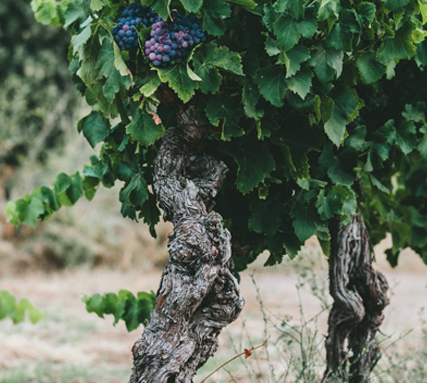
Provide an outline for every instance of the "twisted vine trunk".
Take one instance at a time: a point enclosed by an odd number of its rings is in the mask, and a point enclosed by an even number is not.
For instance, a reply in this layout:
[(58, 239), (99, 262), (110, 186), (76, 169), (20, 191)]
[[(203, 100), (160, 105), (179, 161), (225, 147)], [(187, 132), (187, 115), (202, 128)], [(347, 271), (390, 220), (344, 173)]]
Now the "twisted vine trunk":
[(237, 282), (229, 270), (232, 265), (231, 254), (230, 233), (221, 225), (222, 217), (212, 210), (214, 204), (213, 200), (224, 181), (227, 169), (224, 163), (210, 156), (201, 153), (202, 141), (208, 134), (208, 130), (197, 122), (195, 107), (187, 105), (178, 110), (178, 125), (166, 131), (155, 163), (154, 188), (160, 205), (164, 212), (164, 219), (172, 221), (174, 225), (173, 233), (169, 237), (169, 259), (162, 276), (153, 313), (140, 339), (136, 341), (132, 350), (134, 362), (130, 383), (171, 383), (176, 382), (191, 383), (196, 372), (216, 350), (220, 330), (238, 317), (244, 305)]
[[(325, 343), (327, 354), (327, 368), (324, 375), (324, 382), (331, 382), (370, 383), (370, 372), (380, 359), (380, 350), (375, 340), (375, 336), (383, 320), (383, 310), (389, 302), (387, 295), (388, 284), (383, 274), (374, 270), (372, 266), (372, 257), (368, 235), (362, 215), (358, 213), (353, 216), (349, 225), (340, 229), (340, 217), (334, 218), (330, 226), (331, 236), (331, 252), (329, 260), (330, 292), (334, 301), (328, 320), (329, 332)], [(347, 363), (349, 363), (349, 375), (345, 373)]]

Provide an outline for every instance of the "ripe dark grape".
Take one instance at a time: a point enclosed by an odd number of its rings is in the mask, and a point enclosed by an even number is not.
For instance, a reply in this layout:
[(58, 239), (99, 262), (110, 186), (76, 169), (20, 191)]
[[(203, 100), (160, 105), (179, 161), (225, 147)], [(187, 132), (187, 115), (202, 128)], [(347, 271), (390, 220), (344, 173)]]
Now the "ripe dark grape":
[(206, 40), (205, 34), (202, 30), (201, 22), (195, 17), (186, 15), (182, 16), (173, 11), (173, 20), (165, 21), (161, 19), (152, 24), (152, 30), (150, 34), (150, 40), (145, 41), (145, 50), (146, 58), (155, 66), (162, 66), (173, 65), (182, 61), (196, 44)]
[(118, 20), (117, 24), (113, 29), (113, 33), (114, 39), (121, 49), (122, 50), (129, 50), (138, 47), (138, 34), (134, 26), (143, 25), (147, 28), (160, 19), (160, 17), (150, 8), (144, 5), (132, 3), (124, 9), (121, 16)]

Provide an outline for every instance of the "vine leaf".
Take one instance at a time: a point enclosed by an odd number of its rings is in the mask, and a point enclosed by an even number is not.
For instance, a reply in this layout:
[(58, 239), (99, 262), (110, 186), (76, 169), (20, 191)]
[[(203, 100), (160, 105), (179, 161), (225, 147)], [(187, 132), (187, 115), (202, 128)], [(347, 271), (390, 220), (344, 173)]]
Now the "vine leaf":
[(131, 135), (132, 139), (136, 140), (144, 147), (148, 146), (152, 144), (163, 135), (165, 129), (162, 124), (156, 124), (154, 120), (152, 115), (150, 114), (143, 108), (138, 110), (135, 116), (132, 121), (126, 128), (126, 132)]
[(323, 45), (319, 43), (312, 54), (311, 58), (309, 62), (314, 69), (315, 74), (321, 82), (325, 83), (333, 79), (336, 74), (337, 79), (341, 74), (343, 66), (343, 52), (339, 51), (334, 48), (329, 48), (325, 49)]
[(240, 103), (236, 101), (233, 97), (226, 95), (215, 94), (210, 99), (205, 109), (205, 113), (212, 125), (218, 127), (222, 119), (222, 139), (226, 141), (230, 140), (233, 137), (238, 137), (244, 135), (244, 132), (242, 128), (238, 126), (239, 121), (243, 114)]
[(356, 65), (359, 70), (360, 75), (362, 79), (365, 84), (370, 84), (378, 80), (385, 74), (387, 70), (387, 66), (376, 60), (374, 53), (370, 52), (368, 53), (362, 53), (356, 61)]
[(223, 19), (228, 17), (231, 15), (231, 11), (230, 6), (226, 4), (224, 0), (210, 0), (205, 2), (203, 9), (205, 13), (203, 19), (203, 31), (205, 31), (209, 34), (213, 36), (221, 36), (224, 32), (226, 27)]
[(309, 92), (311, 87), (311, 81), (314, 76), (312, 72), (309, 68), (305, 68), (300, 71), (295, 75), (288, 79), (289, 83), (289, 89), (293, 92), (297, 94), (304, 100), (306, 96)]
[(273, 105), (277, 107), (283, 107), (283, 98), (284, 98), (288, 82), (286, 78), (286, 71), (283, 67), (279, 66), (269, 66), (264, 68), (258, 69), (254, 77), (254, 81), (258, 86), (260, 92), (264, 97), (268, 101)]
[(416, 51), (415, 45), (413, 44), (412, 35), (413, 30), (415, 30), (415, 25), (410, 20), (404, 24), (396, 31), (394, 37), (389, 38), (382, 42), (376, 53), (376, 58), (380, 61), (384, 63), (401, 59), (410, 58), (414, 56)]
[(308, 206), (303, 194), (297, 197), (296, 204), (292, 208), (290, 214), (293, 219), (294, 217), (293, 225), (296, 234), (301, 242), (304, 242), (312, 236), (314, 235), (317, 229), (319, 218), (315, 210), (309, 204)]
[(146, 181), (142, 173), (136, 173), (133, 177), (127, 186), (124, 187), (120, 192), (120, 202), (126, 203), (129, 206), (138, 206), (143, 204), (148, 198), (148, 190)]
[(168, 82), (170, 87), (174, 89), (180, 99), (185, 103), (189, 101), (195, 93), (195, 90), (199, 88), (199, 82), (194, 81), (189, 77), (187, 69), (187, 64), (183, 63), (166, 68), (156, 68), (159, 74), (160, 79), (164, 82)]
[(80, 126), (84, 136), (87, 140), (93, 149), (96, 145), (96, 144), (104, 140), (108, 136), (110, 131), (108, 127), (104, 123), (102, 118), (97, 111), (92, 111), (89, 115), (83, 118), (79, 123), (79, 128)]
[(286, 209), (282, 201), (276, 200), (270, 200), (264, 201), (257, 199), (251, 202), (249, 206), (251, 213), (248, 223), (249, 230), (266, 235), (270, 237), (274, 235), (277, 231), (282, 222), (280, 215), (284, 214)]
[(191, 12), (198, 12), (200, 9), (203, 3), (203, 0), (181, 0), (181, 2), (186, 9), (187, 10)]
[(310, 58), (310, 54), (308, 48), (303, 46), (298, 45), (285, 53), (288, 59), (285, 63), (287, 70), (286, 77), (290, 77), (296, 74), (300, 70), (301, 64), (306, 61)]
[(260, 145), (261, 146), (254, 147), (246, 146), (239, 149), (230, 147), (229, 150), (229, 154), (235, 158), (238, 165), (238, 169), (236, 183), (238, 190), (244, 194), (247, 194), (265, 180), (267, 173), (275, 170), (275, 163), (273, 157), (264, 146)]
[(343, 138), (345, 133), (345, 129), (349, 119), (355, 112), (359, 106), (359, 103), (354, 96), (346, 87), (340, 86), (330, 93), (331, 97), (334, 102), (334, 108), (330, 119), (326, 122), (324, 127), (326, 133), (332, 142), (338, 147), (339, 147)]

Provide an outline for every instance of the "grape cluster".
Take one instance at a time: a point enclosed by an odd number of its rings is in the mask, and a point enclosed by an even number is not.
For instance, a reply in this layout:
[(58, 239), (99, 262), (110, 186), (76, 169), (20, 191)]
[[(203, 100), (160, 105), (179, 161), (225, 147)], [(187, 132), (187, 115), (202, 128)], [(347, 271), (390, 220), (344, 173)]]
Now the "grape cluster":
[(206, 40), (206, 36), (202, 30), (201, 24), (197, 18), (186, 15), (182, 17), (178, 13), (174, 13), (171, 20), (166, 21), (160, 20), (152, 24), (152, 30), (150, 34), (151, 38), (145, 42), (145, 54), (147, 59), (155, 66), (160, 66), (173, 65), (180, 62), (190, 52), (194, 45)]
[(142, 24), (147, 28), (160, 19), (158, 15), (150, 8), (144, 5), (132, 3), (124, 9), (122, 13), (122, 17), (118, 19), (118, 24), (113, 29), (113, 33), (114, 39), (119, 46), (121, 50), (127, 50), (138, 47), (137, 30), (136, 32), (135, 26)]

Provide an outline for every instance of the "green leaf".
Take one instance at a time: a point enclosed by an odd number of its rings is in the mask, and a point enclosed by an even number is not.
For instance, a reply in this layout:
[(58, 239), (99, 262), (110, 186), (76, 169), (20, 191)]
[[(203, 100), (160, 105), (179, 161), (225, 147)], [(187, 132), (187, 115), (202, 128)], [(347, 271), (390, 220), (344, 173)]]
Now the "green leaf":
[(275, 170), (275, 163), (273, 158), (264, 145), (258, 145), (252, 148), (249, 144), (239, 149), (231, 147), (229, 150), (229, 154), (235, 158), (238, 165), (238, 169), (236, 183), (238, 190), (244, 194), (247, 194), (265, 180), (267, 173)]
[(245, 133), (242, 128), (238, 126), (239, 121), (243, 114), (240, 103), (234, 98), (228, 95), (222, 95), (217, 93), (210, 98), (205, 109), (205, 113), (212, 125), (219, 126), (222, 120), (222, 140), (230, 140), (231, 137), (237, 137), (241, 136)]
[(356, 65), (359, 70), (360, 75), (362, 79), (365, 84), (370, 84), (378, 80), (386, 73), (387, 67), (383, 64), (375, 59), (374, 53), (370, 52), (368, 53), (362, 53), (356, 61)]
[(64, 18), (65, 22), (64, 27), (66, 30), (71, 24), (80, 19), (83, 19), (87, 16), (81, 6), (77, 2), (73, 1), (68, 4), (67, 8), (64, 13)]
[(246, 81), (243, 89), (242, 96), (242, 101), (244, 106), (244, 110), (247, 117), (252, 118), (258, 120), (263, 116), (264, 112), (261, 110), (256, 110), (256, 106), (261, 95), (260, 94), (256, 86), (252, 84), (248, 81)]
[(320, 216), (322, 220), (327, 220), (331, 218), (341, 210), (342, 206), (341, 195), (335, 191), (331, 189), (326, 195), (326, 192), (323, 188), (319, 193), (315, 205)]
[(290, 77), (296, 74), (300, 70), (301, 64), (306, 61), (310, 58), (310, 54), (308, 48), (303, 46), (297, 45), (286, 53), (288, 60), (285, 64), (287, 69), (286, 78)]
[(128, 90), (132, 84), (132, 81), (129, 75), (122, 76), (118, 70), (114, 67), (111, 75), (109, 76), (102, 89), (105, 96), (107, 100), (111, 103), (115, 97), (115, 96), (120, 90), (123, 85)]
[(320, 109), (321, 117), (323, 123), (326, 123), (332, 116), (334, 108), (334, 101), (328, 96), (322, 96), (321, 99)]
[(300, 71), (295, 75), (288, 79), (289, 83), (289, 89), (293, 92), (297, 94), (304, 100), (310, 90), (311, 86), (311, 81), (313, 77), (312, 71), (308, 68), (304, 68), (304, 69)]
[(343, 159), (339, 156), (335, 156), (332, 145), (329, 145), (324, 148), (321, 156), (319, 159), (319, 164), (323, 169), (327, 170), (327, 173), (333, 183), (338, 184), (351, 186), (355, 178), (355, 174), (352, 173), (351, 165), (345, 158)]
[(425, 123), (426, 119), (425, 118), (425, 112), (426, 106), (425, 102), (419, 101), (416, 106), (414, 106), (410, 104), (405, 105), (405, 110), (406, 111), (402, 112), (402, 116), (408, 121), (419, 122)]
[(89, 115), (83, 118), (80, 123), (82, 128), (83, 134), (93, 149), (99, 141), (100, 142), (108, 136), (110, 131), (108, 127), (106, 127), (102, 118), (97, 111), (92, 111)]
[(92, 9), (95, 11), (100, 11), (103, 7), (104, 5), (101, 0), (91, 0), (90, 7)]
[(86, 310), (90, 313), (96, 313), (99, 317), (104, 318), (104, 312), (106, 305), (104, 298), (100, 295), (100, 294), (96, 293), (89, 297), (84, 296), (83, 301), (86, 305)]
[(98, 56), (95, 67), (99, 69), (98, 78), (106, 77), (110, 76), (115, 68), (114, 63), (115, 60), (113, 43), (106, 41), (101, 47)]
[(417, 147), (417, 148), (422, 156), (425, 158), (423, 159), (427, 159), (427, 125), (425, 125), (420, 128), (420, 132), (425, 135), (420, 139), (418, 146)]
[(56, 6), (56, 1), (48, 0), (31, 0), (31, 7), (34, 13), (35, 17), (37, 21), (44, 25), (55, 24), (54, 22), (58, 16)]
[(275, 200), (273, 201), (268, 199), (264, 201), (257, 199), (251, 202), (249, 206), (251, 213), (248, 223), (249, 230), (262, 234), (264, 234), (270, 237), (274, 235), (277, 231), (282, 222), (280, 215), (285, 214), (285, 207), (282, 201)]
[(251, 9), (255, 8), (257, 4), (252, 0), (226, 0), (232, 3), (236, 4), (248, 9)]
[(265, 49), (267, 53), (269, 56), (273, 56), (277, 55), (281, 52), (276, 41), (272, 38), (271, 38), (269, 34), (267, 34), (267, 38), (265, 44)]
[(334, 103), (334, 109), (331, 117), (325, 124), (325, 132), (333, 143), (338, 147), (341, 145), (341, 142), (344, 137), (345, 129), (349, 121), (349, 117), (356, 111), (359, 105), (358, 101), (356, 100), (354, 96), (346, 87), (341, 86), (333, 90), (330, 94)]
[(337, 79), (341, 75), (343, 64), (343, 53), (333, 48), (329, 48), (325, 49), (323, 45), (319, 43), (312, 54), (311, 58), (309, 62), (312, 67), (314, 67), (314, 71), (319, 80), (324, 83), (328, 82), (333, 79), (335, 75)]
[(142, 94), (147, 97), (152, 96), (161, 83), (161, 81), (156, 71), (152, 71), (151, 70), (149, 79), (140, 89), (141, 94)]
[(325, 42), (327, 46), (332, 47), (340, 51), (352, 51), (353, 34), (360, 32), (360, 26), (357, 21), (355, 12), (353, 10), (345, 9), (340, 12), (339, 18), (339, 22), (334, 25), (332, 29), (328, 34), (326, 38)]
[(70, 176), (64, 173), (60, 173), (57, 177), (54, 184), (54, 189), (56, 193), (60, 203), (65, 206), (70, 206), (74, 205), (81, 196), (83, 194), (82, 189), (82, 181), (79, 173), (77, 171), (74, 175)]
[(82, 32), (75, 37), (72, 41), (73, 48), (73, 52), (74, 54), (86, 43), (87, 43), (91, 35), (91, 24), (89, 23), (83, 30)]
[(168, 18), (169, 14), (169, 8), (171, 1), (172, 0), (154, 0), (154, 2), (149, 6), (165, 20)]
[(136, 140), (144, 147), (148, 146), (152, 144), (162, 136), (165, 130), (163, 124), (156, 124), (152, 116), (144, 109), (138, 109), (137, 113), (130, 124), (126, 128), (126, 132), (131, 135), (132, 139)]
[(340, 2), (339, 0), (322, 0), (321, 5), (318, 12), (319, 21), (323, 21), (327, 19), (332, 16), (336, 19), (338, 19), (338, 14), (339, 10)]
[(223, 19), (228, 17), (231, 15), (231, 11), (230, 6), (226, 4), (224, 0), (209, 0), (204, 3), (203, 9), (205, 13), (203, 19), (203, 31), (205, 31), (209, 34), (213, 36), (221, 36), (224, 32), (226, 27)]
[(175, 91), (180, 99), (185, 103), (189, 101), (195, 93), (195, 90), (199, 88), (199, 83), (190, 79), (187, 70), (187, 66), (184, 62), (171, 67), (161, 68), (162, 69), (157, 68), (160, 78), (163, 82), (168, 82), (170, 87)]
[(195, 52), (193, 56), (194, 68), (195, 73), (203, 80), (199, 85), (202, 92), (206, 94), (210, 92), (213, 93), (217, 92), (222, 81), (222, 77), (217, 69), (222, 69), (239, 75), (243, 75), (241, 60), (240, 56), (236, 53), (232, 52), (231, 53), (227, 47), (218, 47), (214, 43), (206, 44)]
[(290, 16), (281, 16), (274, 24), (274, 33), (277, 37), (277, 41), (281, 49), (285, 52), (289, 50), (295, 46), (298, 42), (300, 38), (300, 33), (298, 27), (298, 21), (294, 19)]
[(303, 0), (278, 0), (277, 3), (278, 9), (282, 12), (284, 12), (288, 11), (289, 13), (294, 19), (299, 20), (303, 18), (304, 18), (304, 10), (305, 1)]
[(376, 58), (380, 61), (384, 63), (401, 59), (411, 58), (415, 55), (416, 49), (412, 39), (412, 33), (415, 28), (414, 24), (410, 21), (408, 21), (395, 32), (395, 36), (385, 40), (378, 49), (376, 54)]
[(142, 173), (136, 173), (133, 177), (129, 184), (120, 191), (120, 201), (126, 203), (130, 206), (140, 206), (149, 198), (147, 184), (145, 179)]
[(409, 154), (415, 148), (417, 144), (416, 129), (415, 125), (412, 122), (404, 121), (400, 125), (396, 132), (396, 142), (399, 146), (402, 151), (405, 155)]
[(16, 211), (19, 217), (19, 221), (24, 223), (31, 227), (35, 227), (37, 219), (43, 214), (45, 213), (45, 210), (43, 202), (41, 198), (40, 192), (37, 188), (31, 195), (17, 201), (15, 205)]
[(386, 8), (390, 10), (394, 10), (400, 8), (402, 8), (411, 3), (411, 0), (385, 0), (385, 4)]
[(114, 65), (121, 75), (125, 76), (131, 73), (130, 72), (127, 67), (122, 57), (120, 49), (118, 45), (117, 44), (113, 44), (114, 54)]
[(198, 12), (202, 6), (203, 0), (181, 0), (181, 2), (187, 11), (192, 12)]
[(304, 242), (308, 239), (315, 234), (318, 224), (319, 218), (315, 210), (311, 205), (307, 205), (304, 195), (300, 195), (297, 197), (296, 204), (292, 208), (290, 214), (293, 219), (294, 217), (293, 225), (296, 234), (301, 242)]
[(286, 75), (286, 71), (283, 67), (277, 66), (269, 66), (260, 69), (256, 71), (254, 78), (254, 82), (258, 85), (260, 92), (264, 97), (268, 101), (273, 105), (277, 107), (282, 107), (287, 85)]

